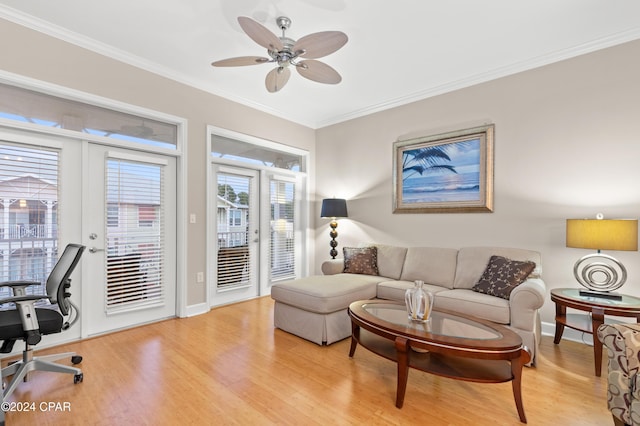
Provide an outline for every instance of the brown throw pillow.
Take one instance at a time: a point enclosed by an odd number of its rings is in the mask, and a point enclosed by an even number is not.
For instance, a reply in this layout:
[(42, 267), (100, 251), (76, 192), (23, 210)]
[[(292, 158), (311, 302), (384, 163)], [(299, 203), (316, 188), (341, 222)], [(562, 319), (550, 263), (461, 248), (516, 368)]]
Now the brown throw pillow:
[(379, 275), (377, 264), (377, 248), (375, 247), (356, 248), (348, 247), (343, 247), (344, 261), (344, 273), (375, 275)]
[(508, 300), (513, 289), (526, 280), (526, 279), (536, 266), (535, 262), (529, 261), (518, 261), (499, 256), (492, 256), (482, 276), (472, 289), (474, 291), (502, 298)]

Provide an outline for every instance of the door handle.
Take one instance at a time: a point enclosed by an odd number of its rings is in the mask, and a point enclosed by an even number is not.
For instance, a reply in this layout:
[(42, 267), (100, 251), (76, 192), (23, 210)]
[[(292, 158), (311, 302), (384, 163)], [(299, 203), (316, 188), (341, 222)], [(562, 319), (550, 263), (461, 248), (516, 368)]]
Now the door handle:
[(91, 247), (87, 250), (91, 253), (95, 253), (100, 251), (104, 251), (104, 249), (99, 249), (95, 247)]

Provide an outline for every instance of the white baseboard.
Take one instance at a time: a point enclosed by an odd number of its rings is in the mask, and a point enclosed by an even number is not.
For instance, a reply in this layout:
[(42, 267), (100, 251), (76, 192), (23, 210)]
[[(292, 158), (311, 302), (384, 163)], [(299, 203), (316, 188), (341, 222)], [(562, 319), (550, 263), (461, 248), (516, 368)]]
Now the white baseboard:
[(210, 309), (207, 303), (199, 303), (201, 304), (190, 305), (186, 307), (185, 312), (185, 317), (190, 317), (206, 313), (210, 311)]

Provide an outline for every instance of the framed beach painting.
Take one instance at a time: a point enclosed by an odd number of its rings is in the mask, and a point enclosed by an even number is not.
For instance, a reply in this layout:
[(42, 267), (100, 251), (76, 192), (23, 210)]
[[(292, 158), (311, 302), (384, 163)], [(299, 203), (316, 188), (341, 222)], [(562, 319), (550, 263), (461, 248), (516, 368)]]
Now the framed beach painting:
[(413, 139), (394, 142), (393, 153), (393, 213), (400, 213), (493, 212), (493, 148), (494, 124)]

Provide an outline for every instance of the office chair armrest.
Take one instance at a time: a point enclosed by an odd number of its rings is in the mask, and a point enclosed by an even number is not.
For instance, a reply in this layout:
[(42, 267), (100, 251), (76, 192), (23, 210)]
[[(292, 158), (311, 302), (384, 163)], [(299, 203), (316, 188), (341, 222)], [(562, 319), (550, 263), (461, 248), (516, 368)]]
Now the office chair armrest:
[(37, 285), (41, 285), (42, 283), (38, 281), (37, 281), (15, 280), (17, 281), (10, 281), (0, 282), (0, 287), (19, 287)]
[[(40, 295), (21, 295), (5, 298), (0, 300), (0, 304), (2, 304), (14, 302), (22, 323), (22, 327), (25, 333), (25, 342), (29, 345), (35, 345), (41, 341), (41, 337), (35, 304), (37, 301), (46, 299), (50, 300), (52, 297)], [(5, 349), (3, 345), (3, 350)]]
[(12, 303), (18, 303), (23, 302), (34, 301), (34, 302), (39, 300), (46, 299), (50, 300), (51, 298), (50, 296), (44, 295), (26, 295), (24, 296), (16, 296), (0, 299), (0, 304)]

